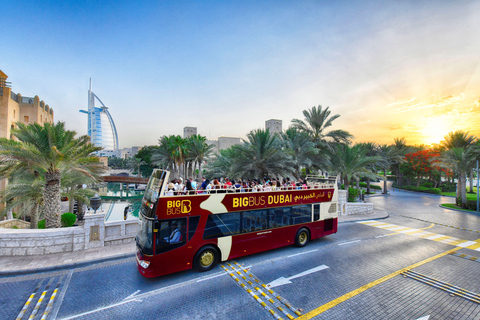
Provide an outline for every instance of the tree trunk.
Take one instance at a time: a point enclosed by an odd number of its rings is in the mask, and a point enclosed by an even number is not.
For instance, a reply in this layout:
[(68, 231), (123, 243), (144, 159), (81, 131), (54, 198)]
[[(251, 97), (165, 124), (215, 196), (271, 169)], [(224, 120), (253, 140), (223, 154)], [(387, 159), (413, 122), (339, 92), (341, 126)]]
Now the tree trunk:
[(386, 169), (383, 169), (384, 179), (385, 179), (384, 182), (384, 189), (382, 193), (384, 194), (388, 194), (387, 189), (387, 180), (386, 173)]
[(83, 220), (85, 212), (84, 211), (84, 206), (83, 202), (82, 202), (79, 200), (77, 200), (77, 208), (78, 212), (77, 216), (78, 220)]
[(44, 205), (43, 209), (45, 218), (46, 228), (57, 228), (61, 227), (60, 206), (60, 171), (49, 172), (51, 171), (45, 173), (45, 179), (46, 183), (44, 193)]
[(38, 229), (38, 209), (39, 205), (35, 202), (35, 203), (30, 213), (30, 229)]
[(469, 181), (470, 189), (469, 193), (474, 193), (473, 188), (473, 168), (472, 168), (469, 173)]
[(367, 194), (370, 194), (371, 192), (371, 188), (370, 184), (371, 184), (370, 178), (367, 177), (366, 186), (367, 184), (367, 191), (366, 189)]
[(459, 188), (461, 188), (462, 207), (462, 208), (466, 208), (467, 207), (466, 190), (466, 174), (465, 172), (461, 174), (460, 179)]

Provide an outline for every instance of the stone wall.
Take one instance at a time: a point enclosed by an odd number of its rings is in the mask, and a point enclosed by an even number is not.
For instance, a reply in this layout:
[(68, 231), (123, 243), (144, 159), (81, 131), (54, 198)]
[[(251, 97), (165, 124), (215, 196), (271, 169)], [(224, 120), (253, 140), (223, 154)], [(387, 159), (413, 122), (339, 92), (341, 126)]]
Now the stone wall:
[(133, 242), (136, 234), (139, 229), (139, 224), (138, 220), (134, 220), (107, 222), (104, 221), (105, 213), (99, 214), (90, 214), (84, 216), (84, 225), (76, 227), (49, 229), (4, 229), (0, 228), (0, 256), (31, 255), (78, 251), (97, 247), (101, 247), (115, 244)]
[(344, 215), (361, 214), (369, 214), (374, 212), (373, 205), (372, 203), (352, 202), (347, 202), (348, 194), (348, 190), (339, 190), (338, 203), (338, 216)]
[(10, 220), (6, 220), (0, 221), (0, 228), (13, 228), (15, 227), (19, 229), (25, 229), (30, 228), (30, 223), (22, 220), (16, 219), (8, 219)]

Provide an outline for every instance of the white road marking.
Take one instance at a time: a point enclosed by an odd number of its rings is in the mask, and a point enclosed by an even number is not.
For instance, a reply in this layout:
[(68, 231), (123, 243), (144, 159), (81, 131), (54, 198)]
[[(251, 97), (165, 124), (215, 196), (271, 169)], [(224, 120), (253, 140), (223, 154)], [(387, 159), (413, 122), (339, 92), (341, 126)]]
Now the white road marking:
[(432, 240), (439, 238), (444, 237), (444, 235), (438, 234), (431, 236), (425, 238), (425, 239)]
[(294, 275), (288, 278), (282, 277), (279, 278), (269, 283), (267, 286), (271, 288), (271, 287), (275, 287), (280, 286), (286, 284), (292, 283), (290, 280), (308, 275), (325, 269), (330, 268), (329, 267), (325, 265), (321, 265), (321, 266), (316, 267), (303, 272), (296, 275)]
[(356, 240), (347, 242), (340, 243), (338, 244), (339, 246), (353, 243), (359, 242), (362, 240)]
[(287, 256), (287, 258), (293, 257), (296, 256), (305, 254), (318, 251), (318, 249), (314, 249), (314, 250), (307, 251), (305, 252), (299, 253), (292, 255)]
[(471, 245), (477, 244), (477, 242), (473, 241), (469, 241), (456, 245), (459, 247), (467, 247)]

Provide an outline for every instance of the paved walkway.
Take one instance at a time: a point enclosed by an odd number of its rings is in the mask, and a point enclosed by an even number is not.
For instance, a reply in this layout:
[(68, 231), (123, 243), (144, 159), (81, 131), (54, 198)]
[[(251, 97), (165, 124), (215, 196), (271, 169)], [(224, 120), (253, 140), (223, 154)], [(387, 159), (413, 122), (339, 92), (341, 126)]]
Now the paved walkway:
[[(73, 252), (59, 253), (43, 255), (23, 256), (4, 256), (0, 257), (0, 276), (10, 276), (43, 272), (65, 269), (85, 266), (105, 261), (133, 257), (135, 256), (135, 242), (127, 244), (116, 245)], [(374, 214), (339, 216), (339, 224), (361, 220), (374, 219), (382, 219), (388, 217), (388, 213), (382, 210), (374, 210)]]

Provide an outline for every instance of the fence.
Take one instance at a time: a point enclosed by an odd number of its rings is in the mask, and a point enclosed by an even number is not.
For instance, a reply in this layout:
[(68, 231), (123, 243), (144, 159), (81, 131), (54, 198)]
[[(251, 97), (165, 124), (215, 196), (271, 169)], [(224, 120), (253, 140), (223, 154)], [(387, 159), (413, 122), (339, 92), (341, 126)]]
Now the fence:
[(0, 256), (35, 255), (77, 251), (123, 243), (133, 242), (139, 229), (139, 220), (132, 220), (108, 222), (104, 221), (105, 213), (98, 214), (89, 214), (84, 216), (84, 225), (76, 227), (49, 229), (16, 229), (0, 228)]

